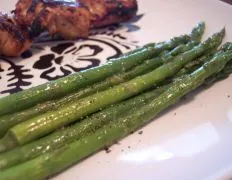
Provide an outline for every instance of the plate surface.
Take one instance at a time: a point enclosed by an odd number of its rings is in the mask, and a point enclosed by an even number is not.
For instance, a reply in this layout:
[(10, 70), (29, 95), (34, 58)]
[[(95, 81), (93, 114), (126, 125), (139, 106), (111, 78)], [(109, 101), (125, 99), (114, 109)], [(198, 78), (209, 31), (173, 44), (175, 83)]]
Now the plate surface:
[[(111, 147), (109, 153), (102, 151), (81, 162), (54, 178), (54, 180), (62, 180), (66, 179), (73, 180), (79, 179), (84, 180), (100, 179), (125, 180), (131, 179), (136, 180), (149, 180), (160, 179), (170, 180), (223, 179), (230, 179), (232, 175), (232, 93), (232, 76), (203, 91), (199, 90), (195, 93), (188, 96), (186, 100), (171, 108), (145, 127), (124, 139), (118, 144)], [(183, 33), (189, 32), (198, 21), (206, 21), (207, 27), (204, 38), (226, 26), (227, 33), (225, 41), (232, 41), (232, 6), (216, 0), (174, 0), (152, 0), (139, 0), (139, 16), (135, 22), (119, 27), (112, 27), (94, 32), (88, 40), (75, 42), (37, 43), (28, 53), (24, 54), (24, 59), (5, 59), (0, 61), (1, 65), (0, 92), (2, 96), (46, 82), (80, 70), (106, 62), (106, 59), (151, 41), (162, 41)], [(16, 1), (1, 0), (4, 11), (9, 11)]]

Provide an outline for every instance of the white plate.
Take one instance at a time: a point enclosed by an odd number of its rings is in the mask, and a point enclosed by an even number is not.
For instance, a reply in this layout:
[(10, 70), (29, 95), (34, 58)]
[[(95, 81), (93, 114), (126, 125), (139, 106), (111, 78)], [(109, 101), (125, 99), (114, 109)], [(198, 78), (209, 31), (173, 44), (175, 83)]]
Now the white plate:
[[(56, 180), (74, 180), (78, 179), (83, 180), (102, 179), (123, 180), (134, 179), (132, 180), (176, 179), (180, 180), (217, 179), (229, 179), (232, 175), (232, 143), (231, 139), (232, 135), (232, 77), (220, 82), (219, 82), (211, 88), (190, 96), (184, 101), (162, 114), (151, 123), (142, 129), (143, 135), (136, 132), (123, 140), (119, 144), (112, 146), (110, 154), (102, 151), (87, 159), (54, 178)], [(64, 50), (67, 51), (81, 45), (94, 45), (100, 47), (103, 51), (98, 54), (97, 58), (105, 59), (115, 54), (115, 47), (123, 52), (128, 50), (124, 45), (134, 49), (136, 42), (134, 41), (139, 41), (139, 45), (153, 41), (162, 41), (183, 33), (189, 32), (196, 23), (201, 20), (206, 21), (207, 27), (205, 37), (217, 31), (224, 26), (226, 26), (227, 33), (225, 41), (232, 41), (232, 6), (215, 0), (174, 0), (143, 0), (139, 0), (139, 7), (140, 9), (139, 14), (145, 14), (142, 18), (136, 22), (131, 26), (127, 25), (119, 30), (110, 30), (115, 34), (119, 34), (127, 39), (118, 36), (114, 39), (112, 35), (101, 35), (91, 36), (91, 38), (104, 40), (103, 43), (90, 40), (86, 42), (78, 42)], [(46, 50), (33, 50), (34, 54), (33, 56), (22, 61), (14, 61), (13, 67), (29, 70), (22, 73), (26, 75), (26, 78), (20, 74), (20, 70), (13, 74), (7, 75), (15, 70), (12, 66), (12, 61), (0, 61), (4, 70), (0, 75), (2, 75), (0, 91), (12, 89), (13, 88), (12, 92), (45, 82), (50, 78), (54, 78), (57, 74), (62, 75), (61, 67), (65, 67), (66, 70), (71, 71), (65, 64), (68, 63), (75, 67), (86, 67), (87, 63), (79, 63), (80, 54), (85, 54), (93, 51), (90, 46), (86, 46), (75, 56), (69, 54), (65, 55), (62, 62), (51, 60), (51, 63), (37, 62), (39, 57), (46, 54), (51, 53), (50, 47), (57, 43), (41, 45)], [(1, 0), (1, 9), (4, 7), (7, 12), (15, 1)], [(52, 52), (51, 56), (55, 58), (59, 57), (59, 54)], [(19, 85), (20, 78), (25, 83), (24, 86)], [(8, 80), (15, 75), (16, 78), (10, 81)], [(127, 32), (128, 28), (135, 31)], [(54, 73), (50, 68), (55, 68)], [(140, 29), (136, 28), (137, 25)]]

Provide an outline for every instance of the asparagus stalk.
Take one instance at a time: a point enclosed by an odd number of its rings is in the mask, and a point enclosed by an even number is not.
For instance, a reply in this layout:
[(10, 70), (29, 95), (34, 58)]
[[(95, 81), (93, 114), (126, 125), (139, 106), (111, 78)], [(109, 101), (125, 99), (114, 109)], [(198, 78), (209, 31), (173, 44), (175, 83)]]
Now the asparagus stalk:
[(57, 108), (69, 102), (73, 102), (78, 100), (82, 98), (97, 92), (102, 91), (112, 86), (117, 85), (124, 82), (143, 74), (152, 70), (163, 64), (165, 62), (171, 61), (172, 57), (177, 55), (193, 48), (198, 43), (194, 42), (191, 42), (186, 45), (181, 44), (172, 50), (163, 52), (161, 57), (156, 57), (145, 61), (145, 62), (126, 72), (116, 74), (100, 82), (78, 91), (72, 94), (66, 96), (58, 100), (48, 101), (44, 103), (40, 104), (28, 109), (18, 112), (0, 117), (0, 137), (4, 136), (8, 129), (14, 126), (35, 116)]
[[(191, 38), (191, 41), (195, 41), (196, 43), (200, 43), (201, 40), (205, 30), (205, 22), (199, 22), (192, 30), (190, 34), (188, 36), (190, 40)], [(156, 45), (163, 45), (167, 42), (162, 42), (158, 43), (149, 43), (143, 46), (146, 47), (152, 47)], [(139, 47), (138, 49), (136, 49), (132, 51), (125, 54), (125, 55), (129, 55), (137, 52), (141, 50), (140, 49)]]
[(112, 145), (116, 141), (122, 138), (150, 121), (161, 112), (181, 99), (186, 94), (203, 84), (206, 79), (212, 75), (221, 71), (232, 58), (232, 51), (228, 52), (225, 52), (215, 56), (215, 57), (198, 69), (189, 75), (182, 77), (179, 81), (175, 81), (166, 91), (146, 105), (142, 106), (139, 110), (128, 112), (127, 116), (120, 118), (116, 121), (111, 122), (95, 132), (77, 141), (71, 143), (53, 152), (46, 153), (42, 156), (5, 170), (1, 172), (0, 179), (8, 180), (19, 179), (34, 179), (32, 178), (42, 179), (59, 172), (64, 169), (72, 165), (82, 159), (107, 146)]
[[(203, 64), (211, 59), (215, 54), (215, 53), (220, 54), (220, 53), (232, 50), (232, 43), (228, 42), (227, 41), (218, 51), (217, 48), (214, 48), (208, 52), (203, 56), (194, 61), (189, 62), (189, 63), (176, 74), (175, 77), (181, 77), (179, 76), (192, 72), (194, 68), (195, 69), (199, 68)], [(225, 70), (223, 69), (225, 72), (221, 73), (218, 74), (218, 77), (214, 76), (215, 79), (222, 79), (228, 77), (228, 74), (230, 73), (230, 69), (231, 70), (229, 65), (228, 64), (225, 68)], [(211, 84), (209, 79), (206, 81), (210, 83), (208, 84)], [(228, 73), (226, 73), (227, 70), (226, 69), (228, 69)]]
[(92, 116), (86, 118), (80, 122), (58, 131), (51, 134), (31, 143), (16, 148), (6, 153), (0, 154), (0, 169), (4, 169), (31, 159), (35, 158), (44, 153), (55, 150), (63, 146), (68, 143), (81, 138), (88, 134), (88, 133), (96, 131), (96, 130), (109, 122), (114, 120), (117, 118), (122, 117), (125, 113), (131, 109), (137, 109), (162, 93), (166, 89), (170, 86), (169, 85), (165, 85), (157, 89), (147, 92), (125, 101), (121, 102), (92, 115)]
[(94, 83), (99, 81), (115, 73), (130, 69), (136, 65), (141, 63), (145, 60), (153, 57), (162, 51), (172, 49), (178, 44), (188, 42), (190, 38), (186, 35), (174, 38), (169, 41), (157, 46), (149, 46), (141, 48), (137, 52), (114, 59), (105, 64), (98, 67), (89, 69), (78, 73), (75, 73), (66, 77), (44, 84), (7, 96), (0, 99), (0, 115), (5, 115), (3, 114), (19, 111), (33, 106), (37, 104), (45, 101), (54, 99), (62, 97), (70, 93)]
[(22, 111), (11, 114), (8, 114), (0, 117), (0, 138), (2, 138), (4, 136), (8, 129), (21, 122), (26, 121), (26, 120), (31, 118), (35, 116), (46, 112), (51, 109), (56, 107), (58, 105), (55, 100), (51, 101), (48, 101), (44, 103), (36, 105), (36, 106)]
[(203, 54), (206, 50), (219, 45), (224, 37), (225, 31), (224, 29), (218, 33), (216, 33), (211, 37), (201, 44), (186, 52), (176, 57), (175, 57), (173, 61), (163, 65), (147, 74), (140, 76), (129, 81), (113, 87), (113, 88), (97, 93), (82, 99), (78, 101), (69, 103), (62, 107), (33, 118), (27, 121), (21, 123), (11, 128), (5, 136), (1, 139), (0, 144), (0, 151), (4, 151), (15, 146), (19, 144), (24, 144), (47, 134), (61, 127), (69, 124), (76, 121), (82, 117), (86, 116), (99, 110), (100, 109), (123, 100), (139, 93), (151, 87), (165, 79), (172, 76), (177, 72), (190, 61), (198, 57)]
[[(96, 113), (80, 122), (44, 137), (38, 140), (20, 147), (18, 147), (8, 152), (0, 154), (0, 169), (5, 169), (18, 164), (32, 159), (47, 152), (52, 151), (63, 146), (69, 142), (75, 141), (83, 137), (89, 133), (93, 133), (99, 128), (111, 121), (114, 121), (119, 118), (125, 116), (130, 109), (134, 109), (131, 111), (136, 111), (169, 88), (171, 84), (166, 84), (156, 89), (142, 94), (128, 100), (126, 100)], [(216, 81), (223, 79), (229, 76), (232, 72), (232, 61), (229, 61), (221, 72), (214, 74), (205, 80), (204, 84), (208, 85), (212, 85)], [(196, 70), (193, 65), (191, 72), (190, 70), (190, 66), (188, 70), (188, 74)], [(223, 51), (223, 48), (221, 48), (216, 55)], [(179, 75), (183, 76), (184, 74)]]
[(205, 28), (205, 23), (201, 22), (195, 27), (193, 29), (190, 35), (185, 35), (174, 38), (167, 42), (163, 42), (156, 45), (155, 43), (147, 44), (146, 46), (137, 49), (118, 58), (113, 59), (107, 63), (101, 66), (77, 73), (68, 76), (42, 85), (37, 86), (9, 96), (0, 99), (0, 115), (14, 112), (29, 108), (37, 104), (42, 102), (59, 98), (64, 96), (79, 89), (86, 87), (89, 85), (99, 81), (115, 73), (123, 71), (121, 69), (127, 70), (144, 61), (145, 60), (153, 57), (159, 53), (164, 50), (169, 50), (174, 48), (179, 44), (190, 42), (191, 38), (195, 40), (200, 40), (204, 32)]
[[(226, 79), (232, 72), (232, 61), (229, 61), (226, 65), (224, 69), (219, 73), (218, 73), (213, 76), (208, 78), (205, 84), (206, 85), (210, 85), (214, 82), (220, 80)], [(232, 51), (232, 43), (230, 42), (228, 42), (224, 44), (220, 49), (220, 50), (218, 54), (222, 52)]]
[[(75, 101), (81, 98), (85, 94), (86, 96), (92, 92), (103, 90), (102, 87), (106, 87), (110, 86), (115, 85), (126, 80), (141, 74), (146, 71), (150, 70), (151, 67), (155, 65), (156, 66), (160, 65), (163, 62), (170, 60), (173, 55), (177, 55), (178, 53), (186, 51), (192, 48), (196, 43), (190, 43), (186, 46), (184, 45), (180, 45), (176, 48), (171, 51), (166, 51), (162, 53), (163, 58), (155, 58), (145, 61), (145, 63), (134, 68), (128, 72), (122, 74), (118, 74), (108, 78), (104, 81), (102, 83), (96, 84), (79, 92), (75, 93), (56, 101), (49, 101), (43, 104), (40, 104), (34, 107), (21, 112), (18, 112), (11, 115), (7, 115), (0, 118), (0, 134), (4, 135), (9, 128), (34, 116), (38, 114), (43, 113), (49, 110), (55, 109), (71, 101)], [(79, 125), (77, 122), (77, 126), (74, 126), (74, 129), (71, 128), (70, 133), (66, 133), (64, 130), (65, 135), (60, 131), (50, 138), (45, 137), (44, 140), (31, 144), (37, 144), (35, 148), (33, 145), (26, 146), (22, 151), (27, 151), (27, 154), (20, 156), (15, 155), (21, 152), (16, 153), (19, 148), (7, 154), (10, 155), (3, 155), (3, 157), (0, 157), (0, 169), (15, 163), (20, 162), (27, 159), (35, 157), (40, 153), (45, 152), (52, 149), (48, 147), (58, 147), (60, 142), (61, 146), (65, 141), (70, 140), (74, 137), (78, 137), (80, 135), (80, 131), (75, 130)], [(100, 116), (102, 122), (109, 120), (109, 114), (105, 115), (105, 111), (101, 111), (103, 112), (97, 113), (100, 115), (94, 115), (94, 118), (89, 118), (93, 123), (93, 119), (100, 119)], [(132, 108), (128, 105), (122, 107), (119, 113), (120, 115), (123, 111), (121, 110), (127, 110), (127, 106), (128, 107)], [(94, 126), (91, 122), (86, 124), (93, 126), (91, 127), (94, 128)], [(115, 111), (113, 107), (109, 112)], [(135, 105), (140, 103), (132, 103)], [(4, 160), (5, 156), (8, 160)], [(66, 138), (59, 138), (64, 136)], [(119, 116), (117, 113), (115, 116)], [(86, 132), (88, 128), (85, 128)], [(50, 144), (54, 142), (54, 145)], [(101, 122), (97, 124), (102, 124)], [(85, 123), (82, 125), (85, 126)], [(57, 134), (62, 133), (59, 135)]]

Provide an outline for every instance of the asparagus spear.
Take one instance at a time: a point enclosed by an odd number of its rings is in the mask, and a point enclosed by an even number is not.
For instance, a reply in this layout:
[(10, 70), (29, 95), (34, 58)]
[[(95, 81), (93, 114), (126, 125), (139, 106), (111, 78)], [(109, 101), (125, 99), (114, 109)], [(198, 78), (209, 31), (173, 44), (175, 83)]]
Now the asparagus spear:
[(37, 106), (22, 111), (0, 117), (0, 137), (4, 136), (8, 129), (19, 123), (29, 119), (35, 116), (57, 108), (67, 103), (72, 101), (76, 101), (82, 98), (92, 94), (106, 89), (112, 86), (117, 85), (124, 82), (143, 74), (152, 70), (156, 68), (166, 62), (167, 62), (174, 58), (172, 57), (177, 55), (193, 48), (198, 43), (194, 42), (191, 42), (186, 45), (181, 44), (172, 50), (163, 52), (161, 57), (156, 57), (145, 61), (145, 62), (126, 72), (116, 74), (104, 80), (89, 87), (80, 90), (70, 95), (64, 97), (58, 100), (48, 101), (44, 103), (36, 105)]
[[(148, 71), (153, 65), (157, 66), (166, 61), (171, 59), (172, 55), (176, 55), (182, 51), (185, 51), (192, 48), (196, 43), (189, 43), (187, 46), (181, 45), (171, 51), (170, 52), (166, 51), (162, 53), (163, 58), (155, 58), (145, 61), (145, 63), (134, 68), (128, 72), (122, 74), (118, 74), (110, 77), (101, 83), (91, 86), (79, 92), (75, 93), (56, 101), (49, 101), (43, 104), (40, 104), (34, 107), (21, 112), (18, 112), (11, 115), (7, 115), (0, 118), (0, 134), (4, 135), (9, 128), (14, 126), (14, 125), (26, 120), (29, 118), (41, 113), (60, 107), (61, 105), (71, 101), (75, 101), (81, 98), (85, 94), (91, 94), (91, 92), (95, 92), (100, 90), (104, 87), (112, 86), (114, 84), (122, 82), (131, 77), (135, 77), (140, 74), (141, 74), (145, 71)], [(52, 141), (53, 142), (49, 142), (50, 138), (45, 137), (45, 140), (39, 141), (42, 143), (37, 142), (35, 148), (33, 148), (33, 145), (24, 148), (23, 152), (28, 151), (27, 155), (18, 156), (15, 154), (20, 154), (20, 152), (14, 153), (10, 152), (9, 155), (3, 155), (3, 157), (7, 157), (7, 161), (0, 157), (0, 169), (20, 161), (23, 159), (35, 157), (40, 153), (52, 149), (46, 147), (54, 147), (50, 144), (55, 141), (54, 146), (56, 147), (58, 143), (62, 144), (60, 140), (65, 141), (72, 138), (72, 136), (78, 137), (79, 131), (75, 130), (78, 127), (74, 126), (74, 130), (70, 130), (69, 129), (70, 133), (66, 133), (65, 138), (61, 138), (61, 140), (54, 139), (54, 137), (59, 138), (62, 134), (62, 130), (60, 136), (57, 135), (60, 133), (51, 136)], [(94, 115), (95, 120), (102, 116), (105, 117), (100, 120), (102, 121), (107, 120), (110, 118), (104, 115), (105, 111), (98, 113), (101, 115)], [(122, 113), (122, 110), (127, 110), (127, 107), (131, 107), (128, 105), (122, 107), (119, 113)], [(108, 112), (112, 112), (114, 108)], [(90, 118), (90, 122), (94, 118)], [(12, 151), (17, 152), (17, 148), (16, 150)], [(138, 103), (132, 103), (135, 104), (140, 104)], [(89, 125), (91, 123), (86, 123)], [(41, 148), (36, 148), (39, 146)], [(30, 151), (27, 149), (31, 149)], [(5, 163), (2, 162), (5, 161)]]
[(82, 117), (86, 116), (97, 111), (102, 108), (107, 107), (108, 105), (116, 103), (139, 93), (147, 89), (161, 81), (173, 75), (181, 69), (187, 63), (203, 54), (207, 49), (217, 46), (221, 43), (225, 33), (224, 29), (218, 33), (216, 33), (211, 37), (201, 44), (186, 52), (176, 57), (175, 57), (173, 61), (163, 65), (147, 74), (140, 76), (125, 83), (115, 86), (112, 88), (92, 95), (82, 99), (78, 101), (69, 103), (62, 107), (33, 118), (29, 120), (17, 125), (10, 129), (6, 135), (1, 139), (0, 144), (0, 151), (4, 151), (17, 145), (18, 144), (24, 144), (47, 134), (53, 131), (58, 128), (76, 121)]
[[(203, 56), (199, 58), (195, 61), (192, 61), (190, 62), (175, 75), (175, 77), (181, 77), (179, 76), (192, 72), (194, 68), (195, 69), (199, 68), (204, 63), (211, 59), (215, 54), (215, 53), (220, 54), (220, 53), (232, 50), (232, 43), (230, 42), (226, 42), (218, 51), (217, 48), (214, 48), (208, 52)], [(228, 64), (225, 68), (225, 70), (223, 69), (225, 72), (221, 73), (218, 74), (218, 77), (214, 76), (215, 79), (222, 79), (228, 77), (228, 74), (230, 73), (230, 69), (231, 70), (229, 65)], [(208, 80), (206, 81), (210, 83), (208, 84), (211, 84), (210, 80)], [(228, 69), (228, 73), (226, 73), (227, 70), (226, 69)]]
[(125, 55), (118, 58), (112, 60), (105, 64), (98, 67), (89, 69), (78, 73), (73, 74), (55, 81), (49, 82), (45, 84), (22, 91), (15, 94), (4, 97), (0, 100), (0, 115), (5, 115), (3, 114), (19, 111), (30, 107), (42, 102), (58, 98), (94, 83), (99, 81), (115, 73), (120, 72), (123, 70), (127, 70), (136, 65), (143, 62), (145, 60), (153, 57), (162, 51), (166, 49), (173, 49), (177, 44), (182, 43), (189, 41), (189, 36), (185, 35), (173, 39), (158, 46), (152, 46), (144, 47), (139, 50), (135, 53), (129, 55)]
[[(128, 114), (128, 110), (136, 111), (169, 88), (171, 84), (165, 84), (157, 89), (144, 93), (133, 98), (119, 103), (103, 110), (91, 116), (76, 124), (44, 137), (38, 140), (20, 147), (18, 147), (8, 152), (0, 154), (0, 169), (5, 169), (10, 167), (37, 157), (42, 154), (56, 149), (61, 147), (69, 142), (75, 141), (83, 137), (89, 133), (94, 133), (97, 129), (101, 127), (108, 122), (113, 121)], [(210, 85), (214, 83), (214, 82), (225, 78), (229, 76), (232, 72), (232, 61), (229, 61), (221, 72), (214, 74), (205, 80), (203, 84)], [(193, 67), (191, 72), (189, 66), (188, 73), (195, 71), (195, 67)], [(216, 55), (223, 51), (223, 48), (221, 48)], [(179, 75), (183, 77), (183, 74)], [(135, 113), (131, 112), (129, 113)]]
[[(191, 41), (195, 41), (196, 43), (200, 43), (200, 42), (205, 30), (205, 22), (199, 22), (192, 30), (190, 34), (188, 36), (190, 40), (191, 38)], [(143, 46), (146, 47), (152, 47), (156, 45), (163, 45), (167, 42), (162, 42), (158, 43), (149, 43)], [(137, 52), (141, 50), (140, 49), (139, 47), (138, 49), (136, 49), (130, 52), (126, 53), (126, 55), (129, 55)]]
[[(228, 77), (232, 72), (232, 61), (229, 61), (226, 65), (226, 66), (221, 72), (216, 74), (213, 76), (208, 78), (205, 84), (206, 85), (210, 85), (217, 80), (222, 80)], [(221, 47), (219, 52), (218, 54), (222, 52), (232, 51), (232, 43), (230, 42), (225, 43), (222, 47)]]
[(125, 101), (121, 102), (94, 114), (91, 116), (71, 126), (58, 131), (51, 134), (31, 143), (16, 148), (6, 153), (0, 154), (0, 169), (4, 169), (9, 167), (37, 157), (42, 154), (56, 149), (61, 147), (69, 142), (79, 139), (101, 127), (105, 124), (116, 119), (117, 118), (122, 117), (125, 113), (131, 109), (137, 109), (148, 102), (152, 99), (156, 97), (166, 89), (170, 86), (169, 85), (165, 85), (157, 89), (147, 92)]
[(196, 27), (193, 28), (191, 33), (190, 36), (192, 40), (193, 41), (200, 42), (203, 34), (205, 30), (205, 23), (203, 22), (199, 22)]
[(78, 161), (90, 155), (106, 146), (113, 144), (117, 140), (121, 139), (133, 131), (152, 120), (158, 114), (178, 101), (182, 97), (202, 84), (205, 80), (207, 78), (216, 73), (220, 72), (225, 66), (228, 61), (232, 59), (232, 51), (217, 55), (203, 66), (192, 73), (183, 77), (178, 81), (173, 82), (170, 88), (146, 105), (135, 111), (128, 112), (128, 115), (117, 120), (111, 122), (95, 132), (79, 140), (69, 144), (53, 152), (46, 153), (43, 155), (37, 158), (5, 170), (1, 172), (0, 179), (8, 180), (19, 179), (34, 179), (32, 178), (42, 179), (59, 172), (64, 169), (72, 165)]
[(163, 50), (168, 50), (173, 49), (176, 45), (189, 42), (192, 38), (200, 40), (204, 32), (205, 28), (205, 22), (201, 22), (194, 27), (190, 35), (185, 35), (174, 38), (167, 42), (163, 42), (156, 45), (156, 43), (152, 43), (148, 44), (141, 48), (139, 48), (118, 58), (113, 59), (108, 63), (99, 67), (91, 69), (70, 75), (64, 78), (31, 88), (15, 94), (0, 99), (0, 115), (2, 115), (22, 110), (33, 106), (39, 103), (50, 100), (59, 98), (64, 96), (81, 88), (86, 87), (91, 84), (99, 81), (115, 73), (120, 72), (122, 69), (127, 70), (136, 65), (142, 62), (147, 59), (152, 58)]

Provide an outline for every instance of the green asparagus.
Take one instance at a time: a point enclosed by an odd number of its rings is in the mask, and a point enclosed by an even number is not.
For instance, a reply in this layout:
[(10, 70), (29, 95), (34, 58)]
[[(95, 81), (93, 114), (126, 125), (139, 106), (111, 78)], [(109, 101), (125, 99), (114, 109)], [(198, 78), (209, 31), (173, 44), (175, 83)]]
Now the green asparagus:
[(216, 73), (220, 72), (224, 67), (232, 58), (232, 52), (230, 51), (218, 55), (191, 74), (181, 78), (173, 83), (170, 88), (149, 103), (133, 113), (129, 112), (127, 116), (121, 118), (116, 121), (111, 122), (95, 132), (79, 140), (66, 145), (56, 151), (47, 153), (37, 158), (5, 170), (1, 172), (0, 179), (8, 180), (21, 179), (42, 179), (52, 175), (72, 165), (78, 161), (107, 146), (122, 138), (143, 125), (151, 121), (158, 114), (178, 101), (182, 97), (202, 84), (205, 80), (207, 78)]
[[(208, 78), (205, 84), (207, 85), (211, 85), (214, 81), (218, 80), (222, 80), (228, 77), (232, 72), (232, 61), (229, 61), (226, 65), (226, 67), (221, 71), (223, 72), (218, 73), (213, 76)], [(221, 47), (219, 52), (218, 54), (222, 52), (232, 51), (232, 43), (230, 42), (225, 43), (222, 47)]]
[[(208, 52), (204, 55), (196, 60), (197, 61), (192, 61), (190, 62), (175, 75), (175, 77), (181, 77), (179, 76), (192, 72), (194, 68), (195, 69), (199, 68), (203, 64), (212, 58), (215, 54), (215, 53), (220, 54), (222, 52), (224, 52), (232, 50), (232, 43), (228, 42), (227, 41), (218, 51), (217, 48), (213, 48), (212, 50)], [(228, 73), (229, 75), (231, 70), (229, 65), (228, 64), (225, 68), (225, 70), (223, 69), (224, 72), (223, 73), (219, 73), (217, 77), (216, 78), (216, 74), (213, 78), (218, 79), (222, 79), (228, 77)], [(208, 84), (211, 84), (210, 80), (207, 80)], [(226, 71), (227, 68), (229, 72), (227, 73), (226, 74), (227, 69)]]
[(0, 115), (5, 115), (3, 114), (19, 111), (33, 106), (39, 103), (49, 100), (55, 99), (63, 96), (74, 91), (85, 87), (89, 85), (99, 81), (115, 73), (120, 72), (123, 70), (127, 70), (142, 62), (147, 59), (152, 58), (163, 50), (168, 49), (173, 49), (176, 45), (180, 43), (189, 41), (189, 36), (185, 35), (173, 39), (161, 45), (156, 46), (151, 46), (142, 48), (135, 53), (129, 55), (125, 55), (115, 59), (105, 64), (98, 67), (79, 72), (60, 79), (25, 90), (12, 95), (7, 96), (0, 99)]
[(203, 34), (205, 30), (205, 23), (204, 22), (200, 22), (196, 27), (194, 27), (190, 35), (190, 36), (192, 40), (193, 41), (200, 42)]
[(18, 144), (24, 144), (38, 138), (51, 132), (58, 128), (76, 121), (80, 118), (86, 116), (99, 110), (109, 105), (123, 100), (139, 93), (149, 88), (159, 82), (173, 75), (189, 62), (203, 54), (207, 50), (220, 44), (225, 34), (225, 30), (223, 30), (209, 38), (204, 42), (190, 50), (176, 57), (175, 57), (173, 61), (163, 65), (147, 74), (140, 76), (129, 81), (113, 87), (113, 88), (105, 90), (82, 99), (78, 101), (69, 103), (62, 107), (33, 118), (25, 122), (23, 122), (11, 128), (5, 136), (1, 139), (0, 144), (0, 151), (3, 151), (9, 148), (13, 147)]
[[(36, 157), (44, 153), (51, 151), (60, 147), (69, 142), (80, 139), (89, 133), (94, 133), (97, 129), (101, 127), (105, 124), (109, 122), (117, 119), (125, 115), (129, 109), (133, 109), (133, 111), (139, 110), (141, 106), (148, 103), (152, 99), (153, 99), (170, 87), (170, 84), (166, 84), (156, 89), (146, 93), (144, 93), (129, 100), (126, 100), (103, 110), (91, 116), (76, 124), (66, 128), (33, 142), (20, 147), (18, 147), (8, 152), (0, 154), (0, 169), (5, 169), (23, 162), (27, 161)], [(219, 73), (211, 76), (204, 81), (204, 84), (208, 85), (212, 84), (216, 81), (226, 78), (230, 74), (232, 73), (232, 61), (227, 63), (225, 68)], [(189, 66), (188, 73), (192, 72), (197, 69), (193, 66), (191, 72)], [(222, 48), (218, 51), (220, 52), (223, 50)], [(179, 75), (183, 77), (183, 74)]]
[(103, 110), (87, 118), (82, 121), (63, 129), (53, 133), (38, 140), (20, 147), (15, 148), (11, 151), (1, 154), (0, 155), (0, 169), (4, 169), (9, 167), (23, 162), (34, 158), (46, 152), (51, 151), (63, 146), (69, 142), (79, 139), (83, 137), (89, 133), (94, 131), (110, 121), (111, 121), (124, 115), (128, 110), (136, 108), (137, 109), (141, 106), (148, 102), (152, 99), (156, 97), (169, 87), (169, 85), (165, 85), (159, 88), (137, 96), (131, 99), (121, 102)]
[(24, 144), (47, 134), (55, 130), (56, 129), (69, 124), (76, 121), (82, 117), (86, 116), (99, 110), (100, 109), (123, 100), (139, 93), (149, 88), (159, 82), (173, 75), (181, 69), (185, 65), (192, 60), (198, 57), (204, 53), (207, 49), (220, 45), (225, 33), (224, 29), (218, 33), (216, 33), (211, 37), (201, 44), (186, 52), (176, 57), (175, 57), (173, 61), (163, 65), (147, 74), (138, 77), (127, 82), (113, 87), (113, 88), (105, 90), (82, 99), (78, 101), (69, 103), (62, 107), (33, 118), (27, 121), (21, 123), (11, 128), (5, 136), (1, 139), (0, 144), (0, 151), (4, 151), (15, 146), (19, 144)]
[(59, 98), (64, 96), (79, 89), (86, 87), (91, 84), (99, 81), (115, 73), (123, 71), (121, 69), (127, 70), (136, 65), (142, 62), (147, 59), (152, 58), (163, 50), (168, 50), (173, 49), (176, 45), (189, 42), (192, 38), (196, 41), (201, 39), (205, 29), (205, 23), (201, 22), (195, 27), (193, 29), (190, 35), (185, 35), (174, 38), (167, 42), (163, 42), (156, 45), (156, 43), (152, 43), (148, 44), (141, 48), (139, 48), (118, 58), (113, 59), (107, 63), (107, 64), (71, 75), (64, 78), (31, 88), (15, 94), (0, 99), (0, 116), (5, 114), (14, 112), (29, 108), (37, 104), (42, 102)]
[[(205, 22), (199, 22), (192, 30), (188, 37), (190, 37), (188, 38), (192, 40), (190, 41), (196, 41), (194, 42), (200, 43), (200, 42), (205, 30)], [(146, 47), (152, 47), (156, 45), (163, 45), (167, 42), (162, 42), (158, 43), (149, 43), (143, 46)], [(141, 50), (140, 49), (139, 47), (138, 49), (136, 49), (130, 52), (126, 53), (126, 55), (129, 55), (137, 52)]]
[(70, 95), (68, 95), (58, 100), (48, 101), (44, 103), (38, 104), (37, 106), (18, 112), (0, 117), (0, 138), (5, 135), (8, 129), (19, 123), (29, 119), (35, 116), (57, 108), (67, 103), (72, 101), (76, 101), (82, 98), (92, 94), (106, 89), (110, 87), (124, 82), (143, 74), (152, 70), (156, 68), (166, 62), (170, 61), (173, 57), (177, 55), (193, 48), (198, 43), (194, 42), (191, 42), (186, 45), (181, 44), (172, 50), (163, 52), (161, 57), (156, 57), (145, 61), (145, 62), (126, 72), (116, 74), (100, 82), (86, 88), (80, 90)]
[[(82, 133), (88, 132), (88, 128), (86, 126), (83, 131), (78, 131), (77, 128), (81, 130), (87, 124), (89, 128), (94, 129), (98, 126), (103, 124), (103, 122), (107, 122), (111, 117), (112, 111), (115, 117), (119, 117), (119, 115), (136, 105), (139, 104), (138, 101), (146, 102), (145, 101), (150, 98), (149, 94), (154, 95), (152, 94), (157, 94), (161, 92), (165, 89), (167, 85), (165, 86), (159, 89), (155, 90), (155, 92), (148, 93), (148, 95), (141, 95), (125, 103), (123, 102), (115, 106), (93, 115), (91, 118), (87, 118), (84, 122), (79, 123), (71, 128), (66, 130), (60, 131), (57, 133), (51, 135), (31, 144), (24, 146), (22, 151), (20, 148), (18, 148), (6, 154), (0, 155), (0, 169), (15, 163), (23, 161), (37, 156), (40, 154), (52, 149), (52, 147), (56, 147), (60, 146), (65, 142), (74, 138), (80, 137)], [(180, 53), (188, 50), (192, 48), (197, 43), (190, 43), (186, 45), (181, 45), (169, 52), (163, 53), (162, 61), (165, 62), (169, 58)], [(161, 57), (153, 60), (148, 60), (144, 65), (140, 65), (129, 72), (130, 72), (136, 77), (136, 73), (135, 73), (137, 69), (144, 69), (143, 67), (150, 68), (152, 64), (151, 61), (154, 62), (158, 61), (161, 62)], [(42, 104), (37, 107), (39, 108), (32, 108), (28, 110), (23, 113), (18, 113), (20, 117), (28, 113), (29, 115), (33, 114), (34, 110), (35, 109), (37, 113)], [(58, 107), (62, 104), (58, 102), (48, 103), (43, 106), (50, 107), (52, 103)], [(70, 96), (69, 99), (76, 100), (75, 96)], [(5, 122), (10, 120), (5, 115)], [(129, 76), (130, 73), (123, 73), (126, 75), (123, 77)], [(17, 156), (24, 151), (24, 155)], [(4, 128), (0, 127), (1, 130), (6, 129)], [(132, 104), (136, 100), (138, 102)], [(10, 117), (15, 117), (15, 114)], [(71, 132), (66, 134), (66, 131)], [(63, 136), (65, 138), (59, 138)], [(46, 148), (49, 146), (51, 148)], [(0, 121), (1, 123), (1, 118)]]

